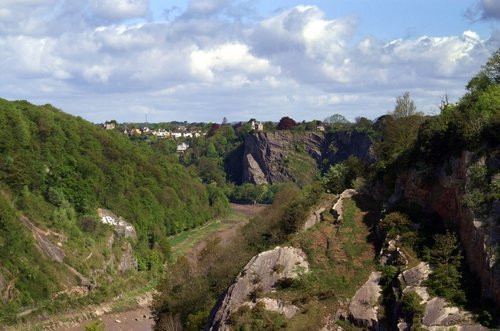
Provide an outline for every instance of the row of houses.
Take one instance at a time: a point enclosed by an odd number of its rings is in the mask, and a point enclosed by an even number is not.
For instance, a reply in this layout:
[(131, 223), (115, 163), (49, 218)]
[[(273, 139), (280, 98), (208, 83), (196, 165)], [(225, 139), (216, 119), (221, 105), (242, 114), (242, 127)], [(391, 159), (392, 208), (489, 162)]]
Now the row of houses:
[(122, 132), (128, 136), (141, 135), (151, 135), (155, 136), (159, 138), (172, 138), (176, 139), (187, 138), (195, 138), (207, 134), (199, 130), (188, 131), (186, 130), (180, 130), (176, 129), (175, 131), (171, 131), (164, 129), (157, 129), (153, 130), (147, 127), (140, 128), (126, 129)]

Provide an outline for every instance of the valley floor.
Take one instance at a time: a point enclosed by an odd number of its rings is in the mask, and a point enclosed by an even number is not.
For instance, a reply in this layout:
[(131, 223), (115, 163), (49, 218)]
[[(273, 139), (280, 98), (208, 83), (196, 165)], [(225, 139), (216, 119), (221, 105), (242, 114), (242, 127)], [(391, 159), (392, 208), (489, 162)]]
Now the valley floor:
[[(151, 291), (145, 292), (140, 290), (140, 294), (122, 294), (123, 298), (97, 306), (88, 307), (78, 312), (70, 312), (55, 316), (51, 316), (50, 321), (45, 321), (40, 323), (18, 324), (6, 330), (34, 330), (81, 331), (93, 320), (99, 319), (104, 323), (108, 331), (128, 330), (139, 331), (151, 331), (154, 324), (149, 307), (151, 300)], [(174, 258), (185, 255), (191, 258), (196, 258), (197, 254), (205, 247), (207, 241), (215, 237), (219, 238), (223, 243), (230, 240), (237, 234), (237, 230), (243, 226), (252, 218), (256, 216), (266, 208), (266, 206), (257, 204), (249, 205), (232, 203), (230, 213), (221, 219), (214, 220), (201, 227), (184, 232), (170, 238), (172, 246), (172, 254)]]

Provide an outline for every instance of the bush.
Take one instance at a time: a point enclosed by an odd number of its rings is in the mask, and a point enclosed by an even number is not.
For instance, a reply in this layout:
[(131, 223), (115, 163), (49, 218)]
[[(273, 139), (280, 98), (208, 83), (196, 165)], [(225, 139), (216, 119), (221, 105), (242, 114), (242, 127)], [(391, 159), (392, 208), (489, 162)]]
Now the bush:
[(87, 331), (104, 331), (106, 330), (105, 325), (101, 320), (95, 320), (93, 321), (92, 321), (86, 325), (84, 330)]

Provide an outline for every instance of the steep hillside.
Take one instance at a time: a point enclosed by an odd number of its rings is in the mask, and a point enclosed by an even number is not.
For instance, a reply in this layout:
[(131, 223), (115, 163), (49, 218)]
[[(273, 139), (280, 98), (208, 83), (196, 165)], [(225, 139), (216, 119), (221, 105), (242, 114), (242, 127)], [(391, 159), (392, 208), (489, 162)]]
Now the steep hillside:
[[(215, 186), (209, 189), (194, 175), (179, 164), (176, 155), (162, 155), (145, 144), (133, 143), (118, 133), (104, 130), (80, 118), (65, 114), (49, 105), (35, 106), (25, 101), (10, 102), (0, 98), (0, 297), (0, 322), (14, 319), (20, 311), (46, 305), (44, 301), (58, 298), (50, 309), (77, 296), (83, 296), (88, 301), (97, 301), (121, 289), (143, 283), (150, 273), (161, 271), (162, 262), (170, 254), (166, 236), (203, 223), (214, 216), (227, 202), (222, 194), (217, 194)], [(126, 235), (133, 230), (134, 235)]]

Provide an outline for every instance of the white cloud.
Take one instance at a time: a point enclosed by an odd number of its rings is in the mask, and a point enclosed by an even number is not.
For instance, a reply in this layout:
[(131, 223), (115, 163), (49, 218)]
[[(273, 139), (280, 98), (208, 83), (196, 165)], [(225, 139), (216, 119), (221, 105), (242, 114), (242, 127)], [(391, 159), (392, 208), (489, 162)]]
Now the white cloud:
[(422, 36), (412, 39), (380, 40), (373, 36), (354, 39), (358, 23), (354, 17), (328, 19), (317, 6), (298, 6), (266, 18), (244, 24), (217, 15), (233, 5), (229, 0), (191, 1), (186, 12), (170, 22), (126, 24), (126, 19), (148, 15), (148, 1), (119, 0), (23, 1), (4, 0), (0, 6), (0, 83), (5, 97), (53, 103), (67, 111), (76, 113), (95, 121), (103, 121), (112, 117), (118, 120), (143, 120), (144, 109), (150, 109), (159, 119), (217, 120), (226, 115), (232, 120), (252, 118), (275, 119), (287, 115), (300, 119), (323, 118), (333, 113), (342, 113), (349, 118), (362, 115), (373, 118), (391, 109), (395, 97), (405, 91), (414, 91), (422, 111), (439, 103), (438, 96), (448, 93), (452, 99), (460, 96), (467, 81), (499, 46), (500, 33), (495, 34), (488, 40), (482, 40), (474, 31), (466, 31), (460, 36)]
[(109, 20), (121, 20), (147, 16), (149, 9), (148, 0), (90, 0), (90, 7), (96, 15)]
[(221, 45), (215, 49), (205, 50), (196, 50), (191, 53), (191, 70), (194, 76), (207, 81), (213, 81), (216, 74), (235, 73), (234, 77), (239, 81), (244, 80), (245, 82), (247, 76), (261, 76), (267, 74), (278, 73), (279, 70), (271, 68), (269, 61), (265, 59), (260, 59), (250, 54), (248, 46), (238, 43), (229, 43)]

